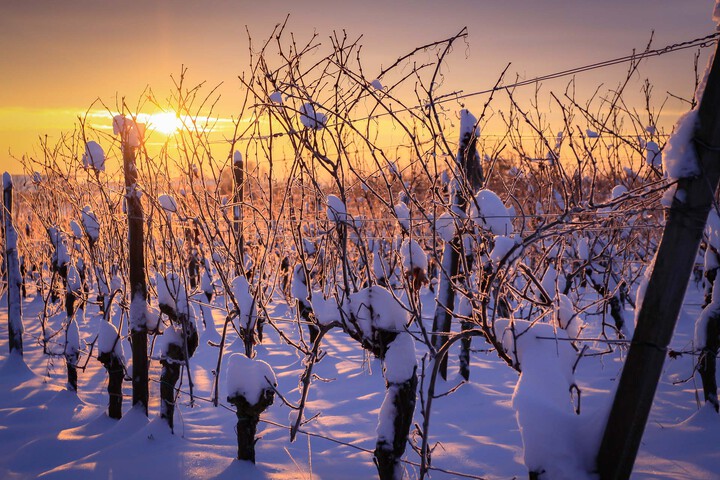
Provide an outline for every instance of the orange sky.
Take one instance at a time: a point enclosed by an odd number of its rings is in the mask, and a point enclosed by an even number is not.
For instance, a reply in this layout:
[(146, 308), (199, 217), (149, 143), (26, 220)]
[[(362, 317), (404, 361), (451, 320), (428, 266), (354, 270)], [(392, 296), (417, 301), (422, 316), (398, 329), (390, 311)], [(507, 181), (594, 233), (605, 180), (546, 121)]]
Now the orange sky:
[[(656, 47), (703, 36), (715, 30), (710, 18), (714, 0), (570, 0), (493, 2), (477, 0), (425, 1), (274, 1), (127, 0), (122, 2), (91, 0), (4, 0), (0, 9), (0, 169), (19, 173), (20, 165), (12, 158), (37, 151), (38, 136), (60, 137), (58, 132), (72, 130), (76, 118), (98, 98), (113, 107), (116, 97), (125, 97), (133, 105), (148, 84), (163, 99), (171, 89), (170, 74), (177, 75), (182, 64), (189, 68), (190, 83), (223, 84), (216, 113), (229, 118), (238, 111), (240, 81), (236, 79), (248, 65), (246, 25), (257, 42), (265, 39), (275, 25), (290, 14), (289, 30), (305, 40), (316, 30), (323, 40), (335, 29), (346, 29), (351, 36), (363, 35), (363, 58), (368, 72), (377, 71), (414, 47), (449, 36), (467, 25), (469, 32), (468, 48), (457, 48), (446, 68), (445, 90), (475, 91), (490, 87), (507, 62), (512, 62), (510, 72), (527, 78), (624, 55), (643, 48), (654, 28)], [(667, 91), (688, 96), (692, 80), (693, 50), (687, 50), (648, 61), (641, 67), (638, 82), (647, 77), (652, 81), (659, 96)], [(578, 76), (578, 84), (590, 91), (602, 83), (612, 87), (624, 77), (624, 65)], [(666, 114), (671, 117), (684, 108), (680, 102), (668, 101)], [(481, 105), (482, 99), (475, 99), (468, 106)], [(565, 81), (546, 87), (561, 88)]]

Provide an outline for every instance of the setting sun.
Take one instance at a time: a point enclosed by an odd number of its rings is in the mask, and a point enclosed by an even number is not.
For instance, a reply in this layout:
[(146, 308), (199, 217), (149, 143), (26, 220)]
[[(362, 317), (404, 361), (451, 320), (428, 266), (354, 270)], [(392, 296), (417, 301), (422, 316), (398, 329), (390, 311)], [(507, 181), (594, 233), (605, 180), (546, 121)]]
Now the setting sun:
[(150, 129), (166, 135), (171, 135), (183, 128), (183, 121), (173, 112), (161, 112), (148, 115), (148, 117), (146, 121)]

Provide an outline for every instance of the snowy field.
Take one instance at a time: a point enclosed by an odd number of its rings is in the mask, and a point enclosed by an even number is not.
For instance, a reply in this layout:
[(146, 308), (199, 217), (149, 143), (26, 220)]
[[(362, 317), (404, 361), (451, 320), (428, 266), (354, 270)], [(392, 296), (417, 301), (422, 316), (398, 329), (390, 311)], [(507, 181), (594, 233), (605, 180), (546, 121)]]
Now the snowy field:
[[(226, 402), (225, 381), (220, 381), (220, 407), (209, 404), (218, 349), (206, 343), (219, 333), (202, 331), (200, 346), (191, 361), (195, 393), (194, 404), (187, 393), (179, 395), (174, 436), (159, 416), (159, 361), (151, 361), (151, 400), (149, 420), (131, 408), (130, 383), (126, 381), (122, 420), (107, 418), (107, 374), (95, 357), (89, 359), (85, 371), (79, 371), (79, 394), (65, 388), (65, 364), (61, 358), (50, 359), (41, 352), (38, 316), (43, 307), (42, 298), (30, 296), (24, 304), (25, 331), (25, 363), (8, 357), (6, 301), (2, 299), (0, 331), (0, 478), (95, 479), (215, 478), (254, 479), (360, 479), (378, 476), (373, 461), (378, 413), (386, 391), (380, 361), (369, 357), (356, 342), (336, 328), (325, 337), (322, 348), (327, 353), (317, 365), (305, 417), (311, 419), (291, 444), (288, 429), (293, 413), (276, 395), (275, 403), (264, 413), (258, 430), (257, 465), (236, 460), (235, 415)], [(434, 401), (429, 440), (434, 447), (430, 478), (527, 478), (522, 441), (511, 399), (519, 377), (477, 338), (473, 342), (470, 382)], [(711, 408), (698, 406), (702, 394), (699, 379), (693, 378), (694, 356), (686, 354), (674, 359), (668, 358), (632, 477), (639, 479), (720, 479), (720, 417)], [(606, 405), (619, 374), (625, 352), (622, 347), (603, 355), (592, 355), (607, 350), (607, 346), (592, 342), (577, 366), (576, 377), (581, 390), (580, 427), (576, 434), (591, 436), (599, 411)], [(277, 376), (279, 390), (289, 403), (299, 401), (298, 381), (303, 371), (302, 358), (266, 325), (264, 343), (256, 348), (258, 358), (271, 364)], [(694, 322), (700, 312), (701, 290), (692, 282), (671, 347), (675, 351), (691, 350)], [(284, 299), (276, 298), (270, 306), (270, 314), (288, 336), (298, 338), (294, 315)], [(79, 325), (83, 341), (91, 342), (102, 319), (91, 305)], [(457, 350), (451, 350), (450, 378), (435, 391), (441, 394), (458, 386)], [(565, 428), (546, 432), (548, 449), (563, 449), (576, 441), (560, 437)], [(406, 478), (417, 478), (419, 457), (410, 447), (405, 454)], [(223, 297), (214, 301), (213, 315), (219, 332), (226, 312)], [(432, 315), (433, 295), (423, 288), (423, 299), (428, 315)], [(589, 318), (584, 338), (596, 338), (600, 332)], [(243, 351), (242, 341), (235, 342), (226, 354)], [(414, 421), (422, 424), (419, 400)], [(187, 380), (184, 376), (180, 390), (187, 392)], [(577, 438), (578, 446), (593, 440)], [(552, 426), (551, 416), (540, 420)], [(424, 352), (418, 344), (418, 361)], [(126, 343), (125, 357), (131, 353)]]

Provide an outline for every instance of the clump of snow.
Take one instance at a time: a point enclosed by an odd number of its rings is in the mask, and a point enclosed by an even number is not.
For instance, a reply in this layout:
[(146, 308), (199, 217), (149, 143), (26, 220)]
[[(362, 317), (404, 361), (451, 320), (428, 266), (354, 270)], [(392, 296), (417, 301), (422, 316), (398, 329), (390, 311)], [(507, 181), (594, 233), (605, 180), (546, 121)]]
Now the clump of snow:
[(375, 285), (361, 290), (350, 295), (348, 305), (349, 312), (355, 319), (365, 337), (371, 338), (373, 330), (403, 331), (409, 319), (409, 315), (406, 310), (390, 291), (383, 287)]
[(435, 230), (442, 240), (446, 242), (451, 242), (457, 231), (457, 227), (456, 223), (455, 218), (450, 212), (445, 212), (438, 217), (434, 221), (435, 226)]
[(159, 351), (160, 358), (166, 358), (170, 353), (172, 346), (178, 346), (182, 347), (183, 344), (182, 327), (171, 324), (164, 330), (162, 334), (157, 340), (157, 347)]
[(233, 164), (238, 165), (236, 164), (240, 164), (241, 165), (243, 161), (243, 157), (241, 153), (241, 152), (236, 150), (233, 154)]
[(274, 103), (279, 104), (283, 104), (282, 94), (280, 92), (276, 91), (269, 95), (269, 100)]
[(124, 362), (124, 354), (122, 342), (117, 328), (110, 322), (102, 321), (100, 324), (98, 335), (98, 356), (107, 353), (113, 353), (116, 357)]
[(426, 273), (428, 266), (428, 256), (416, 240), (412, 239), (405, 239), (402, 243), (400, 249), (400, 253), (402, 260), (403, 266), (406, 271), (411, 271), (417, 268)]
[(257, 404), (264, 392), (273, 389), (277, 384), (277, 380), (274, 372), (271, 366), (267, 363), (261, 360), (248, 358), (244, 355), (235, 353), (230, 356), (228, 362), (226, 381), (227, 391), (228, 398), (239, 396), (243, 397), (251, 406)]
[(415, 371), (417, 364), (416, 360), (415, 345), (413, 337), (408, 332), (400, 332), (392, 342), (388, 346), (384, 361), (384, 375), (387, 382), (391, 384), (397, 384), (402, 383), (410, 379)]
[(348, 216), (345, 204), (344, 204), (340, 198), (334, 195), (328, 195), (327, 202), (327, 211), (326, 211), (328, 220), (334, 223), (346, 223), (348, 220)]
[(82, 230), (79, 224), (74, 220), (73, 219), (70, 223), (70, 225), (71, 229), (75, 238), (81, 238), (82, 236)]
[(231, 286), (233, 295), (239, 309), (238, 316), (238, 321), (241, 327), (247, 330), (254, 328), (257, 317), (257, 305), (252, 295), (250, 285), (247, 279), (243, 276), (238, 276), (233, 279)]
[(308, 295), (309, 293), (304, 269), (302, 264), (297, 264), (294, 268), (291, 283), (291, 293), (292, 297), (305, 304), (308, 304)]
[(682, 116), (678, 121), (672, 134), (668, 140), (662, 158), (663, 168), (669, 178), (676, 179), (699, 175), (700, 171), (695, 150), (692, 141), (697, 125), (698, 120), (697, 116), (698, 114), (697, 110), (691, 110)]
[(393, 207), (394, 212), (397, 219), (399, 223), (404, 231), (410, 231), (410, 211), (407, 205), (403, 202), (399, 202), (398, 204)]
[(654, 168), (659, 168), (662, 164), (662, 154), (657, 143), (653, 141), (648, 141), (646, 147), (646, 164)]
[[(12, 187), (13, 185), (12, 177), (10, 173), (4, 171), (3, 176), (3, 189), (5, 190)], [(35, 183), (39, 183), (39, 180), (38, 182)]]
[(586, 136), (589, 138), (598, 138), (599, 136), (600, 135), (596, 132), (590, 129), (587, 129), (586, 132)]
[(375, 79), (371, 82), (371, 86), (376, 90), (383, 90), (384, 87), (379, 79)]
[(575, 310), (571, 301), (565, 294), (561, 293), (557, 296), (555, 314), (557, 323), (559, 327), (565, 330), (570, 338), (578, 338), (584, 326), (583, 322), (575, 312)]
[(158, 304), (169, 308), (178, 314), (183, 313), (187, 313), (187, 300), (185, 286), (177, 273), (171, 272), (166, 275), (158, 272), (155, 277), (155, 281), (158, 298)]
[(303, 104), (300, 110), (300, 122), (307, 128), (315, 130), (319, 130), (324, 128), (327, 122), (327, 116), (321, 112), (317, 112), (313, 103), (309, 102)]
[(476, 127), (477, 121), (476, 117), (467, 109), (462, 109), (460, 113), (460, 139), (462, 139), (469, 134), (476, 136), (476, 137), (480, 135), (479, 127)]
[(147, 302), (143, 299), (141, 295), (133, 295), (130, 306), (129, 313), (129, 326), (131, 331), (143, 331), (148, 327), (147, 323), (148, 315)]
[(628, 192), (628, 188), (623, 185), (617, 185), (612, 189), (611, 196), (611, 200), (613, 200), (617, 199)]
[(82, 157), (83, 166), (86, 168), (91, 168), (98, 171), (105, 171), (105, 153), (101, 146), (96, 141), (90, 141), (86, 143), (85, 152)]
[(67, 289), (74, 293), (80, 293), (82, 290), (82, 284), (79, 273), (75, 265), (71, 264), (68, 269), (67, 274)]
[(82, 222), (86, 232), (89, 238), (94, 242), (98, 241), (100, 230), (100, 225), (98, 220), (95, 214), (89, 206), (85, 206), (82, 211)]
[(134, 148), (138, 147), (142, 144), (145, 134), (146, 127), (144, 123), (140, 123), (130, 118), (128, 118), (123, 115), (116, 115), (113, 119), (113, 131), (114, 135), (120, 134), (123, 141), (126, 141), (129, 146)]
[(78, 325), (76, 321), (71, 318), (67, 326), (66, 336), (66, 340), (64, 354), (67, 356), (72, 356), (77, 354), (80, 350), (80, 337)]
[(506, 208), (499, 196), (492, 191), (487, 189), (482, 189), (476, 196), (472, 206), (470, 215), (472, 219), (480, 228), (496, 235), (508, 235), (513, 232), (512, 219), (513, 216), (508, 208)]
[(165, 212), (170, 213), (176, 213), (178, 210), (177, 202), (173, 196), (168, 194), (163, 194), (158, 197), (158, 201), (161, 207)]
[[(494, 237), (494, 246), (489, 256), (491, 261), (496, 265), (500, 263), (516, 245), (519, 245), (519, 237), (515, 236), (511, 237), (500, 235)], [(510, 262), (517, 258), (519, 256), (521, 249), (517, 248), (508, 260)]]

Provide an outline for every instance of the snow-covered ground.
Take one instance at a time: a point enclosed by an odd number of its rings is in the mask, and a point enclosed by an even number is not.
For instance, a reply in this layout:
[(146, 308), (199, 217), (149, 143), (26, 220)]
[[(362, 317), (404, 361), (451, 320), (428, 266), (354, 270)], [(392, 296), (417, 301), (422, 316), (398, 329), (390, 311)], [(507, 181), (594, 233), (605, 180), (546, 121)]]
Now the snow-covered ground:
[[(288, 428), (295, 413), (278, 398), (260, 420), (256, 465), (236, 460), (235, 415), (228, 405), (224, 379), (220, 384), (220, 407), (209, 404), (218, 349), (203, 341), (192, 359), (195, 402), (185, 393), (179, 395), (174, 436), (159, 417), (159, 362), (151, 361), (151, 401), (149, 418), (131, 409), (130, 383), (126, 381), (122, 420), (116, 421), (105, 416), (107, 375), (96, 358), (90, 358), (84, 371), (79, 371), (79, 394), (66, 389), (64, 359), (45, 357), (37, 341), (40, 334), (38, 315), (43, 306), (42, 299), (30, 297), (25, 304), (24, 363), (8, 357), (6, 301), (2, 299), (0, 317), (0, 478), (98, 479), (189, 478), (278, 479), (356, 479), (377, 477), (373, 461), (378, 413), (385, 394), (381, 364), (341, 331), (333, 330), (325, 337), (322, 349), (326, 354), (317, 365), (305, 417), (318, 416), (304, 425), (295, 442), (291, 443)], [(470, 382), (435, 400), (429, 434), (433, 449), (431, 478), (527, 478), (522, 441), (511, 400), (518, 375), (476, 338), (473, 345)], [(699, 406), (699, 379), (693, 378), (693, 355), (686, 354), (667, 361), (635, 467), (633, 479), (720, 479), (720, 417), (710, 408)], [(581, 418), (605, 406), (621, 369), (624, 350), (616, 347), (613, 353), (582, 358), (574, 375), (581, 389)], [(277, 377), (278, 389), (289, 402), (299, 401), (298, 382), (304, 367), (302, 357), (266, 325), (264, 343), (257, 347), (257, 357), (271, 365)], [(671, 348), (678, 351), (690, 350), (695, 320), (700, 313), (701, 291), (691, 284)], [(287, 335), (298, 337), (294, 316), (283, 299), (274, 299), (269, 312)], [(79, 326), (84, 340), (91, 342), (102, 320), (92, 305)], [(409, 447), (405, 455), (407, 478), (418, 478), (419, 456)], [(458, 385), (456, 349), (452, 351), (451, 378), (436, 389), (440, 394)], [(224, 318), (224, 300), (219, 298), (213, 313), (219, 332)], [(229, 354), (245, 351), (241, 340), (226, 351), (223, 376)], [(586, 320), (591, 326), (582, 333), (587, 339), (599, 335), (592, 319)], [(607, 347), (590, 342), (588, 353), (597, 353)], [(428, 314), (432, 313), (432, 297), (424, 289)], [(422, 424), (419, 401), (414, 420)], [(553, 448), (554, 432), (548, 432), (548, 447)], [(180, 387), (183, 392), (188, 391), (186, 378)], [(418, 357), (425, 351), (418, 345)]]

